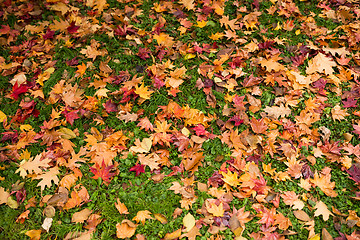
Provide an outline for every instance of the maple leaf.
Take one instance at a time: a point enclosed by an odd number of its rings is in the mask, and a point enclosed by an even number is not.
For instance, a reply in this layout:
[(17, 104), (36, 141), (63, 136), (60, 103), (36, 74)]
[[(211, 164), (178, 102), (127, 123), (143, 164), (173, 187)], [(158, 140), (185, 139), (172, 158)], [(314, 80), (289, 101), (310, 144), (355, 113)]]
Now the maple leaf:
[(59, 178), (57, 176), (60, 172), (59, 173), (59, 168), (56, 166), (51, 168), (50, 167), (49, 171), (45, 172), (41, 174), (34, 178), (37, 179), (43, 179), (36, 185), (39, 186), (40, 186), (42, 191), (46, 188), (44, 187), (51, 187), (52, 183), (52, 181), (56, 184), (60, 183), (59, 182)]
[(41, 229), (39, 230), (30, 230), (25, 232), (25, 236), (26, 234), (29, 238), (30, 236), (30, 240), (40, 240), (42, 230)]
[(264, 119), (257, 120), (256, 118), (252, 118), (250, 122), (251, 127), (254, 132), (256, 133), (260, 133), (260, 134), (265, 132), (268, 128), (268, 126), (264, 123)]
[(8, 198), (10, 195), (10, 193), (6, 191), (5, 190), (3, 187), (0, 187), (0, 205), (6, 203), (8, 199)]
[(155, 219), (150, 216), (151, 214), (151, 212), (147, 210), (142, 210), (144, 211), (138, 211), (136, 216), (131, 220), (133, 220), (137, 222), (141, 222), (144, 226), (145, 223), (145, 220), (148, 219)]
[(140, 174), (145, 172), (145, 165), (139, 164), (138, 164), (134, 166), (129, 169), (129, 171), (134, 171), (136, 174), (136, 176), (140, 175)]
[(310, 181), (317, 186), (328, 196), (332, 197), (336, 197), (337, 195), (337, 194), (333, 189), (335, 186), (335, 182), (330, 182), (331, 175), (330, 174), (326, 175), (322, 175), (320, 176), (317, 171), (316, 171), (314, 175), (314, 179), (311, 179)]
[(345, 119), (346, 116), (350, 116), (349, 115), (346, 111), (347, 110), (341, 109), (341, 108), (338, 104), (333, 108), (331, 110), (332, 117), (334, 121), (337, 120), (342, 121), (340, 120)]
[(277, 119), (280, 117), (282, 117), (282, 118), (290, 115), (291, 114), (291, 110), (289, 108), (282, 105), (278, 106), (273, 106), (271, 107), (267, 106), (262, 110), (267, 113), (269, 117), (271, 117)]
[(109, 184), (111, 180), (109, 179), (115, 175), (115, 173), (110, 173), (111, 169), (115, 166), (113, 165), (107, 166), (106, 167), (105, 162), (103, 159), (101, 167), (100, 165), (99, 167), (98, 163), (95, 164), (95, 167), (90, 167), (90, 171), (95, 175), (91, 178), (96, 179), (100, 178), (106, 183), (104, 184)]
[(321, 215), (323, 216), (323, 220), (326, 221), (328, 220), (330, 215), (333, 215), (328, 209), (327, 205), (325, 204), (321, 201), (317, 202), (314, 208), (317, 210), (314, 212), (314, 216), (318, 216)]
[(282, 230), (284, 230), (288, 229), (289, 226), (292, 226), (292, 224), (289, 218), (285, 217), (282, 213), (278, 213), (277, 215), (276, 213), (274, 225), (278, 225), (278, 228)]
[(351, 168), (346, 170), (346, 172), (350, 175), (350, 179), (354, 180), (357, 184), (360, 184), (360, 168), (355, 165), (351, 166)]
[(20, 94), (25, 93), (31, 88), (25, 84), (18, 84), (18, 82), (16, 82), (13, 87), (12, 90), (12, 92), (11, 97), (15, 99), (16, 100), (18, 99)]
[(147, 86), (145, 87), (143, 83), (141, 86), (137, 86), (135, 87), (136, 89), (134, 92), (140, 96), (141, 98), (146, 99), (150, 99), (151, 94), (155, 91), (150, 90), (149, 91)]
[(218, 205), (213, 201), (209, 201), (209, 198), (208, 201), (205, 202), (206, 210), (214, 216), (216, 217), (220, 217), (224, 216), (224, 211), (225, 213), (224, 207), (222, 202)]
[(180, 0), (179, 3), (183, 4), (186, 9), (189, 10), (194, 10), (195, 7), (194, 0)]
[(19, 164), (19, 169), (16, 170), (16, 174), (18, 172), (20, 172), (20, 176), (24, 177), (23, 178), (27, 175), (32, 173), (37, 174), (43, 173), (42, 172), (43, 170), (41, 169), (50, 167), (51, 166), (47, 163), (51, 162), (51, 159), (47, 158), (42, 158), (42, 156), (43, 155), (39, 154), (34, 157), (36, 158), (30, 158), (28, 161), (24, 160)]
[(257, 215), (262, 218), (256, 223), (260, 223), (265, 224), (266, 229), (267, 228), (271, 226), (275, 221), (276, 215), (276, 208), (273, 208), (270, 210), (265, 207), (262, 207), (262, 209), (254, 209), (257, 210), (259, 213), (259, 211), (261, 212)]
[(262, 59), (259, 63), (264, 67), (265, 67), (268, 72), (274, 71), (277, 72), (283, 70), (285, 70), (285, 67), (272, 58), (268, 59), (269, 60), (265, 59)]
[(84, 221), (88, 219), (88, 218), (92, 212), (93, 211), (87, 208), (86, 208), (82, 210), (73, 214), (72, 219), (71, 221), (77, 223), (83, 223)]
[(354, 124), (352, 125), (355, 130), (351, 132), (358, 134), (359, 134), (359, 139), (360, 137), (360, 124), (356, 125)]
[(134, 144), (136, 145), (129, 148), (130, 151), (138, 153), (145, 153), (149, 152), (152, 146), (152, 139), (150, 138), (144, 138), (140, 143), (140, 139), (136, 139)]
[(140, 129), (145, 129), (145, 131), (149, 131), (149, 130), (153, 131), (154, 129), (152, 124), (147, 117), (140, 119), (138, 124), (136, 125), (140, 127)]
[(306, 70), (307, 75), (308, 74), (312, 74), (316, 72), (321, 73), (325, 72), (326, 76), (327, 75), (333, 74), (334, 71), (332, 67), (338, 66), (337, 65), (333, 60), (322, 53), (318, 53), (314, 58), (309, 61), (309, 65)]
[(107, 113), (114, 112), (118, 112), (117, 104), (112, 102), (112, 101), (110, 98), (107, 102), (106, 100), (106, 103), (103, 103), (103, 107), (104, 107)]
[(73, 125), (74, 121), (75, 120), (80, 118), (78, 114), (79, 112), (79, 110), (71, 110), (65, 109), (62, 113), (62, 115), (63, 113), (66, 119), (66, 121), (70, 123), (70, 125)]
[(228, 170), (227, 173), (223, 172), (221, 172), (221, 173), (223, 177), (222, 179), (223, 181), (231, 186), (235, 187), (240, 184), (240, 179), (238, 178), (238, 174), (236, 172), (232, 173)]

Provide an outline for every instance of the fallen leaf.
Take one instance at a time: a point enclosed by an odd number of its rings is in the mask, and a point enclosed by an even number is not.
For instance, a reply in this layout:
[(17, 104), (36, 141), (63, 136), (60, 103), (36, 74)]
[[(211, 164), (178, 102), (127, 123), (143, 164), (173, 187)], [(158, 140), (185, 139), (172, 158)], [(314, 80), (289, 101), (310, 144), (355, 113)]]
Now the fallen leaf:
[(181, 229), (179, 229), (171, 233), (166, 233), (164, 239), (165, 240), (173, 240), (179, 238), (181, 234)]
[(190, 214), (192, 213), (188, 213), (183, 219), (183, 224), (185, 228), (184, 232), (189, 232), (195, 225), (195, 218)]
[(117, 202), (115, 204), (116, 209), (118, 210), (120, 214), (129, 214), (128, 210), (124, 203), (121, 203), (119, 199), (120, 198), (117, 198)]
[(25, 232), (25, 236), (26, 234), (29, 238), (30, 236), (30, 240), (39, 240), (41, 236), (41, 229), (39, 230), (30, 230)]
[(163, 224), (169, 223), (168, 222), (168, 221), (165, 215), (157, 213), (155, 214), (154, 215), (155, 219), (156, 219), (162, 223)]
[(307, 222), (311, 221), (311, 219), (308, 215), (307, 213), (302, 210), (296, 210), (298, 211), (293, 211), (294, 216), (298, 219), (302, 221)]
[(148, 219), (154, 219), (150, 216), (151, 212), (147, 210), (142, 210), (144, 211), (138, 211), (136, 216), (131, 220), (133, 220), (137, 222), (141, 222), (144, 226), (145, 223), (145, 220)]
[(318, 201), (320, 202), (317, 202), (314, 208), (317, 210), (314, 212), (314, 216), (318, 216), (322, 215), (323, 216), (323, 220), (326, 221), (328, 220), (330, 215), (334, 216), (333, 215), (329, 210), (326, 204), (325, 205), (322, 201)]
[(87, 208), (86, 208), (82, 210), (73, 214), (72, 219), (71, 221), (77, 223), (81, 223), (88, 219), (88, 218), (92, 212), (93, 211)]
[(123, 239), (132, 237), (135, 233), (136, 229), (136, 225), (132, 222), (129, 220), (126, 219), (122, 221), (121, 224), (119, 223), (116, 224), (116, 234), (117, 238), (119, 238)]

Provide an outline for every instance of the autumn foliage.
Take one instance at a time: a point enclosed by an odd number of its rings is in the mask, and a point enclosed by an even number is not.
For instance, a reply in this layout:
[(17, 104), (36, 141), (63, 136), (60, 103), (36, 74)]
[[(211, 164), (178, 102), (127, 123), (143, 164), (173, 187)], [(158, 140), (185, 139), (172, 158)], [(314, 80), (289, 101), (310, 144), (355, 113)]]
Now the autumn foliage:
[[(173, 1), (84, 0), (0, 1), (0, 91), (0, 212), (14, 211), (18, 218), (1, 220), (22, 226), (21, 236), (32, 239), (51, 239), (57, 236), (54, 225), (76, 224), (81, 231), (67, 231), (63, 239), (88, 239), (101, 236), (101, 229), (111, 228), (111, 237), (123, 239), (238, 239), (360, 239), (360, 219), (360, 108), (357, 102), (360, 97), (360, 5), (356, 0), (324, 0), (318, 1), (266, 0), (179, 0)], [(148, 179), (156, 184), (169, 183), (167, 191), (178, 197), (177, 208), (156, 212), (146, 208), (135, 212), (127, 207), (134, 204), (116, 195), (118, 189), (107, 193), (114, 195), (109, 202), (120, 220), (110, 220), (103, 210), (89, 205), (95, 201), (97, 188), (114, 189), (115, 184), (125, 190), (134, 186), (132, 182), (121, 182), (121, 174), (128, 162), (125, 173), (135, 179), (149, 175)], [(145, 225), (154, 221), (174, 227), (166, 233), (142, 232)], [(42, 212), (41, 219), (34, 219), (37, 228), (26, 228), (27, 221), (35, 216), (37, 211)], [(72, 217), (67, 221), (58, 216), (69, 213)], [(174, 224), (181, 217), (180, 225)]]

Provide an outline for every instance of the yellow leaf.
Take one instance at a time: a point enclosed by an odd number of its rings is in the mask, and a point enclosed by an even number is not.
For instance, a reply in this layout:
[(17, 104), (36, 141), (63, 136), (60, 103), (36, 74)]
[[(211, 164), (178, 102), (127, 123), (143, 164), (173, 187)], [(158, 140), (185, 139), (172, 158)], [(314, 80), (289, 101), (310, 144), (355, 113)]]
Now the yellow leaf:
[(29, 238), (30, 236), (30, 240), (39, 240), (41, 235), (41, 231), (43, 230), (39, 229), (41, 230), (30, 230), (25, 233), (25, 236), (26, 234)]
[(196, 57), (196, 55), (191, 53), (187, 54), (186, 54), (184, 58), (186, 60), (191, 59)]
[(97, 90), (95, 94), (100, 100), (102, 97), (106, 97), (104, 98), (108, 97), (107, 94), (108, 91), (109, 93), (109, 90), (105, 88), (100, 88), (102, 89)]
[(213, 202), (206, 201), (205, 206), (206, 204), (206, 208), (209, 213), (214, 214), (212, 215), (216, 217), (220, 217), (224, 216), (224, 213), (225, 211), (223, 207), (223, 203), (221, 202), (218, 206)]
[(195, 219), (189, 212), (183, 219), (183, 224), (185, 228), (185, 232), (189, 232), (195, 225)]
[(84, 63), (84, 61), (82, 64), (77, 66), (78, 70), (75, 72), (78, 73), (81, 75), (79, 76), (83, 76), (85, 72), (87, 67)]
[(225, 35), (219, 32), (218, 32), (214, 34), (213, 33), (210, 37), (209, 35), (209, 38), (215, 41), (223, 37)]
[(281, 30), (282, 28), (279, 22), (278, 21), (276, 28), (275, 26), (274, 30)]
[(20, 128), (21, 131), (28, 131), (33, 129), (31, 125), (27, 124), (25, 125), (21, 125)]
[(63, 135), (61, 137), (65, 139), (69, 139), (76, 138), (76, 134), (70, 129), (66, 128), (62, 128), (57, 131), (59, 132)]
[(7, 117), (1, 110), (0, 112), (0, 122), (2, 122), (7, 119)]
[(315, 235), (308, 239), (311, 240), (320, 240), (320, 236), (321, 235), (317, 234)]
[(222, 180), (231, 186), (235, 187), (236, 186), (240, 184), (240, 179), (238, 178), (238, 174), (236, 172), (232, 173), (228, 170), (228, 172), (227, 173), (221, 172), (222, 176), (223, 174), (223, 178)]
[(203, 21), (197, 21), (197, 25), (200, 29), (201, 28), (205, 27), (208, 21), (207, 21), (201, 20)]
[(140, 87), (136, 86), (136, 88), (134, 92), (140, 96), (141, 98), (146, 99), (150, 99), (151, 94), (155, 91), (150, 90), (149, 91), (147, 86), (145, 87), (143, 83)]
[(164, 215), (163, 214), (159, 214), (158, 213), (154, 214), (155, 219), (156, 219), (162, 223), (163, 224), (169, 223), (168, 222), (168, 221)]

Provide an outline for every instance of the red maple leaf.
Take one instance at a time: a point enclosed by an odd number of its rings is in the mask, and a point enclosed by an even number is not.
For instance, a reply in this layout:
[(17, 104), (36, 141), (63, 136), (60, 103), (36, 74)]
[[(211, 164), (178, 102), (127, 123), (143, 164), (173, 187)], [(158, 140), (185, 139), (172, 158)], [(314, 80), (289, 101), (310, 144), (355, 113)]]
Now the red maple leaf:
[(65, 117), (67, 122), (69, 122), (72, 126), (75, 119), (79, 119), (80, 118), (78, 114), (79, 110), (68, 111), (68, 109), (65, 110), (61, 113), (64, 114)]
[(145, 165), (139, 164), (136, 165), (129, 169), (129, 171), (134, 171), (136, 174), (136, 176), (140, 175), (140, 174), (145, 172)]
[(117, 112), (118, 111), (117, 106), (117, 104), (112, 102), (110, 98), (105, 104), (102, 105), (104, 106), (107, 113), (113, 112)]
[(234, 125), (237, 126), (238, 126), (245, 121), (242, 119), (237, 115), (233, 116), (230, 120), (229, 118), (229, 121), (234, 121)]
[(139, 47), (139, 51), (137, 55), (138, 56), (142, 59), (145, 60), (148, 58), (150, 58), (151, 51), (147, 48), (143, 48)]
[(14, 86), (13, 87), (11, 97), (12, 97), (16, 100), (17, 100), (20, 94), (27, 92), (30, 87), (26, 86), (28, 85), (22, 84), (19, 86), (17, 82), (16, 82)]
[(346, 101), (344, 100), (342, 100), (342, 103), (345, 105), (342, 107), (346, 108), (353, 107), (357, 107), (356, 102), (357, 104), (357, 100), (351, 97), (348, 97)]
[(73, 34), (77, 32), (77, 31), (80, 27), (81, 26), (76, 26), (74, 20), (73, 23), (72, 21), (70, 25), (67, 29), (67, 31), (71, 34)]
[(202, 124), (198, 124), (197, 126), (193, 127), (193, 130), (195, 130), (195, 134), (198, 136), (205, 135), (205, 137), (208, 133), (209, 135), (209, 133)]
[(106, 183), (104, 184), (109, 184), (111, 180), (109, 179), (115, 175), (115, 173), (110, 173), (110, 172), (114, 165), (106, 166), (104, 161), (103, 161), (101, 166), (98, 165), (98, 163), (96, 163), (94, 168), (92, 167), (90, 168), (91, 172), (95, 175), (91, 178), (96, 179), (100, 178)]

